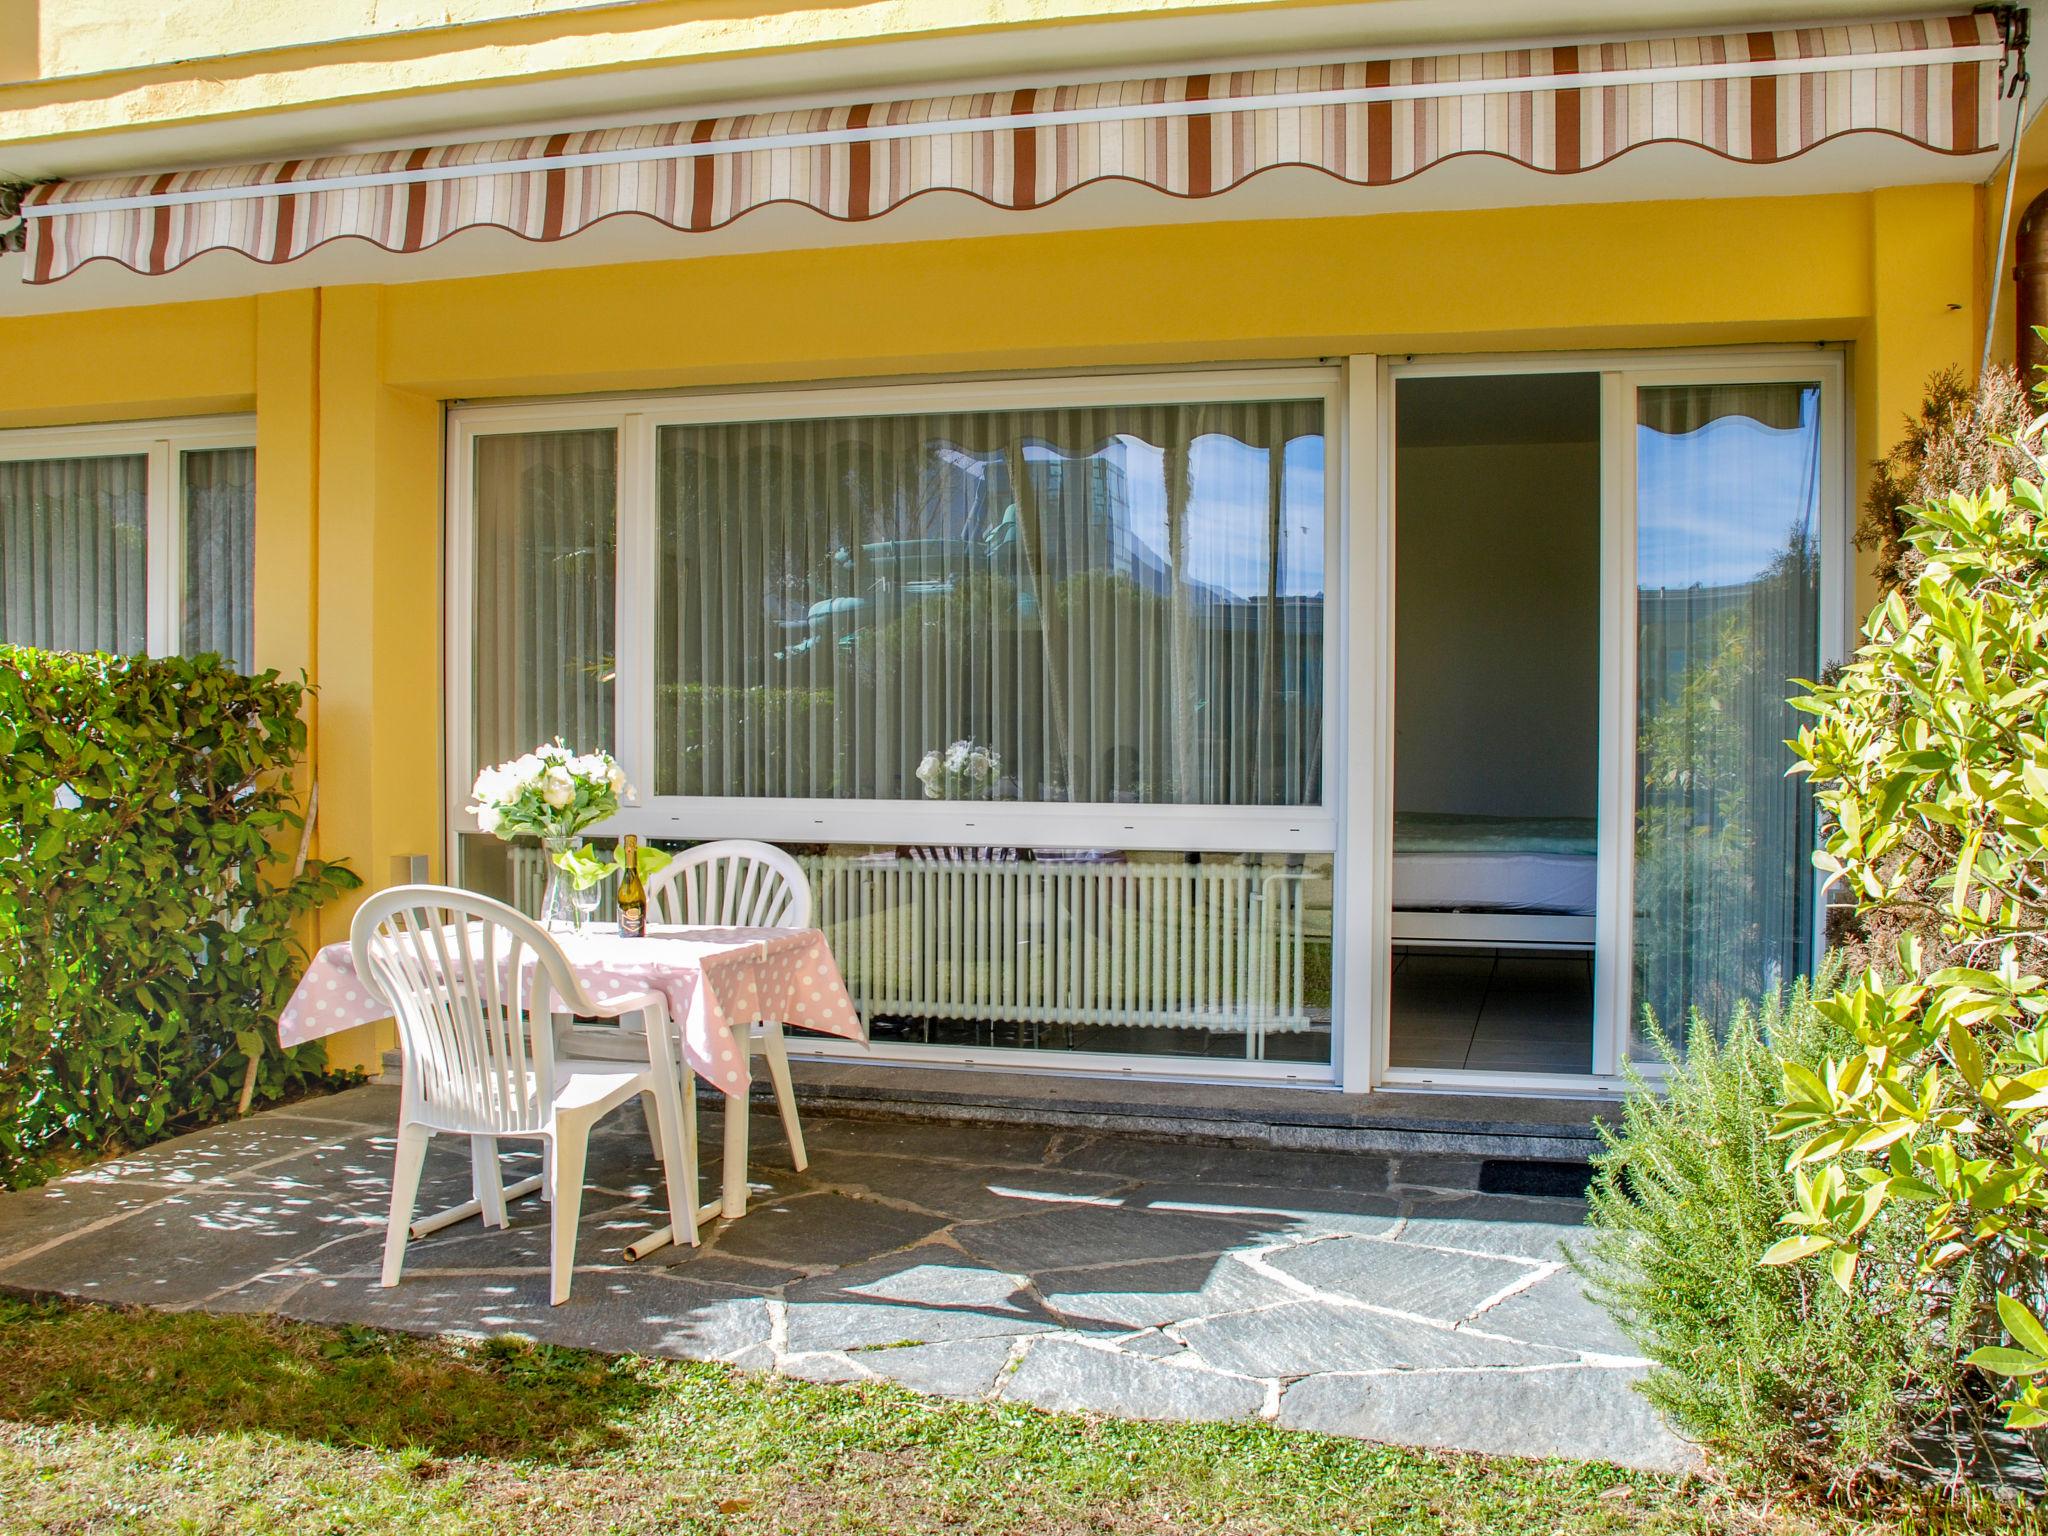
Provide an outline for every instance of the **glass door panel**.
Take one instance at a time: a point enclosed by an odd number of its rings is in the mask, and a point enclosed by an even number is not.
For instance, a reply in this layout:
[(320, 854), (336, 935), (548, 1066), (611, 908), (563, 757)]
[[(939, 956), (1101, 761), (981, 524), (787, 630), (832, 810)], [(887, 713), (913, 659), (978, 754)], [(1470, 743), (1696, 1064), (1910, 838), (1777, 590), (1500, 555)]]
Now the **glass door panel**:
[(1635, 729), (1631, 1054), (1642, 1060), (1657, 1055), (1646, 1014), (1676, 1036), (1693, 1009), (1720, 1022), (1740, 999), (1810, 969), (1814, 956), (1813, 805), (1805, 779), (1785, 776), (1799, 717), (1788, 704), (1794, 678), (1816, 676), (1821, 664), (1822, 388), (1818, 381), (1677, 384), (1638, 387), (1634, 401)]
[(1396, 382), (1394, 436), (1396, 585), (1390, 1066), (1396, 1071), (1584, 1075), (1595, 1063), (1601, 645), (1602, 391), (1598, 373), (1405, 376)]

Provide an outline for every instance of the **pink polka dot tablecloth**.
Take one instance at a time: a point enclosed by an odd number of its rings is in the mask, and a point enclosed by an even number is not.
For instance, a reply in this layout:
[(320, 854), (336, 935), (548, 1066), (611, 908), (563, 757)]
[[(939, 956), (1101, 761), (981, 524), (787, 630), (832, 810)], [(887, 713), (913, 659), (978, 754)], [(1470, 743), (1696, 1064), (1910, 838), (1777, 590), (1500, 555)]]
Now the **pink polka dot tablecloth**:
[[(824, 935), (816, 929), (654, 927), (646, 938), (626, 939), (611, 931), (556, 935), (582, 984), (598, 1003), (657, 989), (667, 1000), (672, 1027), (680, 1029), (685, 1058), (700, 1076), (728, 1095), (745, 1092), (749, 1081), (748, 1053), (736, 1042), (732, 1026), (762, 1021), (781, 1022), (856, 1041), (867, 1038)], [(389, 1006), (376, 1000), (355, 971), (350, 946), (343, 941), (318, 950), (279, 1020), (279, 1040), (287, 1047), (392, 1015)]]

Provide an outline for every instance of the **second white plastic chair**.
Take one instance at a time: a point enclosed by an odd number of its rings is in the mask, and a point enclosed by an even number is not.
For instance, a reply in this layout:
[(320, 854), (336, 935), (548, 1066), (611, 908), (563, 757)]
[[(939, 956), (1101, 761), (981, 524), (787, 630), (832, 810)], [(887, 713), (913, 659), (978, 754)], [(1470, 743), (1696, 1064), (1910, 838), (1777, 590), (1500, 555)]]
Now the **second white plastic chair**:
[[(748, 840), (721, 840), (698, 845), (676, 856), (647, 882), (651, 921), (675, 925), (805, 929), (812, 925), (812, 894), (807, 876), (793, 856), (769, 844)], [(748, 1053), (762, 1057), (768, 1071), (796, 1170), (803, 1170), (809, 1163), (796, 1108), (783, 1024), (755, 1021), (749, 1031)]]

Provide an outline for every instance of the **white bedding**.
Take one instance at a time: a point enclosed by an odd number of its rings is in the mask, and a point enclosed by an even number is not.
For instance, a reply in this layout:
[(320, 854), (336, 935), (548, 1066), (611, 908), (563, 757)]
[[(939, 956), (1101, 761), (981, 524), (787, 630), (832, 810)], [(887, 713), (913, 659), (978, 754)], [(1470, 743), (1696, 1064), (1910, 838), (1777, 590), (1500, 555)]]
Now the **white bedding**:
[(1596, 908), (1597, 859), (1581, 855), (1507, 852), (1402, 852), (1397, 848), (1394, 864), (1393, 903), (1396, 909), (1447, 911), (1472, 910), (1589, 914)]

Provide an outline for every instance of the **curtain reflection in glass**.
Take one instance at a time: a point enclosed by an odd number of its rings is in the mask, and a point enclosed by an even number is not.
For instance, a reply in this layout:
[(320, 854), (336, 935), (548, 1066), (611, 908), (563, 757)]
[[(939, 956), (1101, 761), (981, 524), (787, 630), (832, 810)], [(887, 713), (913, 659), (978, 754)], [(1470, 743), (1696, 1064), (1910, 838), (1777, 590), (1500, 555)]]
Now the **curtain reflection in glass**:
[(661, 569), (657, 623), (657, 792), (665, 794), (900, 799), (925, 795), (918, 771), (927, 754), (962, 739), (994, 751), (1001, 766), (990, 782), (958, 781), (947, 791), (1023, 801), (1297, 805), (1322, 799), (1323, 446), (1320, 402), (1285, 402), (860, 418), (662, 428), (657, 462)]
[(186, 655), (215, 652), (245, 673), (253, 668), (253, 630), (255, 454), (251, 447), (185, 452), (181, 457), (184, 504), (184, 582), (181, 648)]
[(146, 568), (147, 456), (139, 455), (0, 462), (0, 640), (52, 650), (139, 653), (146, 647)]
[(480, 767), (515, 757), (556, 736), (580, 750), (618, 747), (613, 737), (616, 531), (616, 435), (610, 430), (488, 435), (475, 440), (476, 544), (475, 548), (474, 761)]
[(1648, 1054), (1644, 1010), (1675, 1033), (1693, 1009), (1720, 1023), (1739, 998), (1807, 970), (1812, 960), (1814, 812), (1805, 780), (1784, 776), (1799, 716), (1787, 704), (1794, 678), (1815, 676), (1819, 660), (1819, 510), (1821, 437), (1818, 385), (1793, 383), (1663, 387), (1640, 390), (1637, 435), (1638, 699), (1635, 847), (1634, 1020), (1637, 1054)]

